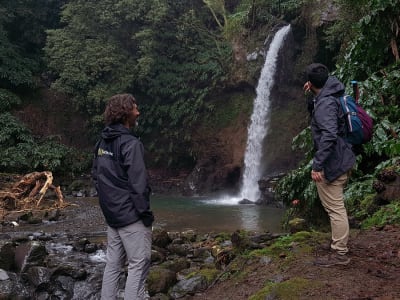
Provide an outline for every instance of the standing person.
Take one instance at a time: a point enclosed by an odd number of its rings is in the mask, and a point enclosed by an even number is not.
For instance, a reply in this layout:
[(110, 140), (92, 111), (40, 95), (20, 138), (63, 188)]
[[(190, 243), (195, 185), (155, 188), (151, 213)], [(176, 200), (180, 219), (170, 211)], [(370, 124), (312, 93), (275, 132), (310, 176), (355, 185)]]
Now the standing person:
[(142, 143), (128, 130), (136, 125), (139, 113), (135, 98), (129, 94), (118, 94), (109, 99), (104, 114), (106, 125), (101, 134), (101, 138), (96, 147), (92, 173), (95, 185), (98, 192), (100, 206), (108, 226), (107, 233), (107, 245), (106, 264), (102, 283), (101, 300), (108, 300), (117, 299), (118, 289), (118, 283), (126, 260), (128, 263), (128, 274), (126, 282), (124, 299), (129, 300), (145, 299), (145, 282), (150, 266), (152, 233), (151, 226), (154, 218), (150, 208), (150, 192), (144, 160), (144, 151)]
[(355, 156), (350, 145), (345, 142), (343, 138), (346, 132), (344, 115), (340, 107), (338, 97), (344, 95), (344, 86), (335, 76), (329, 76), (329, 72), (326, 66), (318, 63), (313, 63), (306, 68), (307, 81), (304, 85), (304, 90), (312, 92), (314, 97), (313, 102), (311, 125), (311, 129), (314, 145), (315, 153), (313, 159), (311, 175), (312, 179), (316, 183), (318, 194), (322, 204), (330, 219), (332, 235), (330, 247), (332, 251), (329, 255), (320, 258), (315, 261), (316, 265), (324, 266), (328, 267), (334, 265), (346, 265), (351, 261), (347, 255), (348, 251), (349, 225), (346, 209), (344, 203), (344, 188), (347, 182), (350, 171), (355, 162)]

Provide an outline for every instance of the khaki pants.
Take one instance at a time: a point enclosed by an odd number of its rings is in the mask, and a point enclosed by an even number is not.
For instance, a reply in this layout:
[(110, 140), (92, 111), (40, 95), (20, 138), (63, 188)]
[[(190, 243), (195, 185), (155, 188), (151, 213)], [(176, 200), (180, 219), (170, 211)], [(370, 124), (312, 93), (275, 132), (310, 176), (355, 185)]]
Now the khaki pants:
[(325, 181), (320, 182), (316, 182), (318, 193), (322, 204), (325, 210), (329, 215), (332, 233), (332, 239), (331, 248), (339, 254), (343, 255), (348, 252), (347, 244), (349, 236), (349, 226), (347, 212), (344, 203), (343, 191), (348, 179), (348, 175), (346, 172), (334, 181), (329, 183)]

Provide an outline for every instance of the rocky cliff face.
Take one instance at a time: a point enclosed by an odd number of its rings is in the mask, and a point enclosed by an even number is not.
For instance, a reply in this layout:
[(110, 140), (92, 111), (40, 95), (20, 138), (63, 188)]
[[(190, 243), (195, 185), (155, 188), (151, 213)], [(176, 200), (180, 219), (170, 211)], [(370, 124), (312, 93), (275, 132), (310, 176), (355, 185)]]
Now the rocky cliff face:
[[(299, 69), (297, 60), (302, 52), (301, 38), (295, 36), (300, 31), (296, 28), (289, 35), (280, 51), (277, 70), (275, 77), (275, 85), (271, 92), (270, 127), (264, 141), (264, 151), (261, 163), (266, 177), (278, 173), (284, 172), (294, 168), (302, 157), (300, 153), (293, 152), (291, 148), (292, 138), (308, 125), (305, 101), (302, 91), (302, 82), (301, 73), (295, 69)], [(213, 128), (213, 132), (208, 131), (194, 137), (199, 145), (199, 159), (196, 167), (186, 181), (185, 188), (186, 193), (205, 193), (223, 189), (231, 189), (235, 190), (239, 188), (247, 139), (247, 128), (253, 104), (257, 82), (248, 77), (247, 82), (242, 81), (238, 82), (236, 87), (230, 88), (237, 94), (241, 94), (248, 109), (241, 114), (237, 114), (236, 119), (226, 126), (221, 128)], [(264, 54), (268, 49), (270, 39), (267, 40), (251, 53), (242, 53), (247, 56), (247, 60), (239, 60), (243, 68), (257, 68), (259, 71), (264, 63)], [(235, 105), (231, 91), (226, 92), (232, 96), (227, 98), (227, 103), (220, 109), (227, 109), (226, 105)], [(242, 74), (234, 77), (243, 79)], [(271, 31), (270, 35), (272, 38), (275, 31)], [(245, 73), (238, 68), (238, 72)], [(245, 47), (236, 47), (240, 50)]]
[[(301, 15), (287, 21), (291, 23), (291, 32), (280, 52), (274, 88), (271, 93), (270, 124), (268, 132), (264, 140), (262, 165), (263, 177), (268, 178), (295, 168), (303, 158), (303, 154), (292, 150), (292, 139), (310, 124), (306, 101), (302, 89), (305, 80), (303, 72), (305, 66), (313, 62), (321, 62), (332, 68), (336, 50), (325, 47), (323, 28), (330, 26), (337, 16), (337, 10), (332, 0), (319, 0), (317, 9), (311, 1), (303, 7)], [(194, 135), (198, 143), (207, 147), (199, 147), (198, 160), (197, 166), (185, 182), (185, 190), (191, 193), (205, 193), (223, 189), (230, 189), (237, 190), (240, 186), (247, 136), (247, 128), (252, 109), (237, 116), (229, 125), (201, 135)], [(269, 44), (275, 33), (282, 24), (278, 25), (273, 28), (264, 28), (262, 36), (258, 31), (259, 40), (251, 43), (239, 39), (235, 40), (234, 51), (235, 64), (232, 68), (231, 83), (230, 89), (246, 98), (247, 106), (252, 108), (256, 88), (260, 71), (265, 59), (261, 54), (268, 50)], [(249, 49), (248, 44), (256, 44), (253, 48)], [(232, 105), (228, 98), (226, 106)]]

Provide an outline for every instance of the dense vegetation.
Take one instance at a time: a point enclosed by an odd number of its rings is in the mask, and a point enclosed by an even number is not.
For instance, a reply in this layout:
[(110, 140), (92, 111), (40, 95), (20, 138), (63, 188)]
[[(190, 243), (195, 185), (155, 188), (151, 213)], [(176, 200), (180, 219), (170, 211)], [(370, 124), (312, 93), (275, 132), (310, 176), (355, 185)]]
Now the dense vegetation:
[[(324, 1), (262, 0), (185, 0), (181, 1), (163, 0), (120, 0), (116, 1), (98, 0), (30, 0), (10, 1), (0, 0), (0, 140), (1, 170), (19, 172), (47, 169), (60, 172), (78, 172), (88, 167), (88, 157), (59, 143), (54, 137), (35, 137), (12, 113), (33, 98), (40, 82), (51, 81), (52, 88), (68, 96), (73, 107), (90, 117), (89, 137), (95, 139), (100, 128), (105, 100), (112, 94), (123, 91), (133, 93), (138, 99), (143, 114), (138, 133), (144, 136), (153, 163), (163, 167), (192, 168), (196, 161), (196, 149), (191, 141), (193, 128), (217, 114), (213, 96), (235, 85), (234, 79), (241, 70), (234, 58), (234, 49), (238, 44), (253, 47), (261, 28), (270, 28), (281, 20), (292, 21), (309, 35), (321, 12), (316, 9)], [(373, 193), (371, 183), (376, 174), (386, 167), (398, 168), (400, 121), (399, 58), (400, 6), (397, 0), (333, 0), (338, 8), (335, 22), (325, 24), (318, 32), (325, 40), (326, 50), (338, 55), (323, 62), (335, 68), (336, 75), (347, 84), (353, 79), (360, 81), (362, 105), (374, 116), (375, 130), (373, 141), (364, 146), (364, 151), (358, 158), (358, 163), (348, 190), (349, 202), (356, 208), (368, 193)], [(311, 148), (309, 130), (305, 129), (294, 141), (294, 146), (303, 150), (307, 158), (299, 169), (293, 171), (279, 184), (278, 193), (288, 206), (294, 198), (301, 200), (300, 214), (313, 219), (318, 202), (314, 186), (309, 179)], [(246, 65), (245, 76), (252, 78), (258, 71)], [(302, 55), (304, 65), (313, 58)]]
[[(336, 74), (343, 82), (348, 83), (355, 78), (361, 85), (361, 93), (360, 102), (374, 118), (374, 135), (372, 141), (363, 146), (363, 151), (357, 158), (357, 165), (352, 175), (350, 183), (346, 191), (346, 203), (351, 214), (362, 220), (372, 216), (378, 210), (378, 221), (372, 223), (376, 224), (383, 220), (384, 212), (393, 215), (392, 221), (398, 222), (400, 207), (399, 202), (393, 203), (390, 209), (384, 208), (380, 210), (372, 198), (376, 193), (372, 187), (377, 175), (384, 170), (389, 169), (399, 173), (400, 169), (400, 143), (399, 139), (400, 129), (400, 60), (399, 56), (400, 32), (400, 6), (398, 1), (351, 1), (339, 0), (341, 18), (332, 26), (327, 29), (326, 34), (329, 39), (328, 43), (340, 43), (341, 51), (336, 58), (337, 64)], [(307, 158), (301, 167), (293, 171), (279, 183), (278, 192), (283, 201), (291, 207), (289, 213), (298, 216), (302, 216), (311, 222), (318, 223), (321, 219), (322, 208), (319, 202), (315, 186), (310, 180), (312, 149), (309, 127), (294, 139), (293, 146), (305, 150)], [(295, 208), (292, 203), (294, 199), (301, 200), (295, 202)]]

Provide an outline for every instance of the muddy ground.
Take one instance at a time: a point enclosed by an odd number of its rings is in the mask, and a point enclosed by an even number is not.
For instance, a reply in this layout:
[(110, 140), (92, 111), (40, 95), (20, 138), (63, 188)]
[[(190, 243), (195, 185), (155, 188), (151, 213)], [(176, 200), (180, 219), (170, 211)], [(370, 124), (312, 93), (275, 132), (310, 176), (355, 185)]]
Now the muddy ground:
[(313, 262), (317, 256), (328, 253), (316, 245), (310, 253), (296, 252), (296, 246), (292, 247), (294, 255), (288, 262), (286, 257), (280, 258), (265, 266), (259, 263), (245, 267), (244, 276), (241, 275), (228, 281), (218, 283), (203, 294), (192, 298), (197, 300), (204, 299), (228, 299), (232, 300), (247, 299), (272, 282), (277, 284), (264, 297), (256, 299), (336, 299), (369, 300), (391, 300), (400, 299), (400, 225), (370, 230), (352, 230), (350, 242), (350, 253), (351, 261), (349, 265), (326, 268), (314, 266)]

